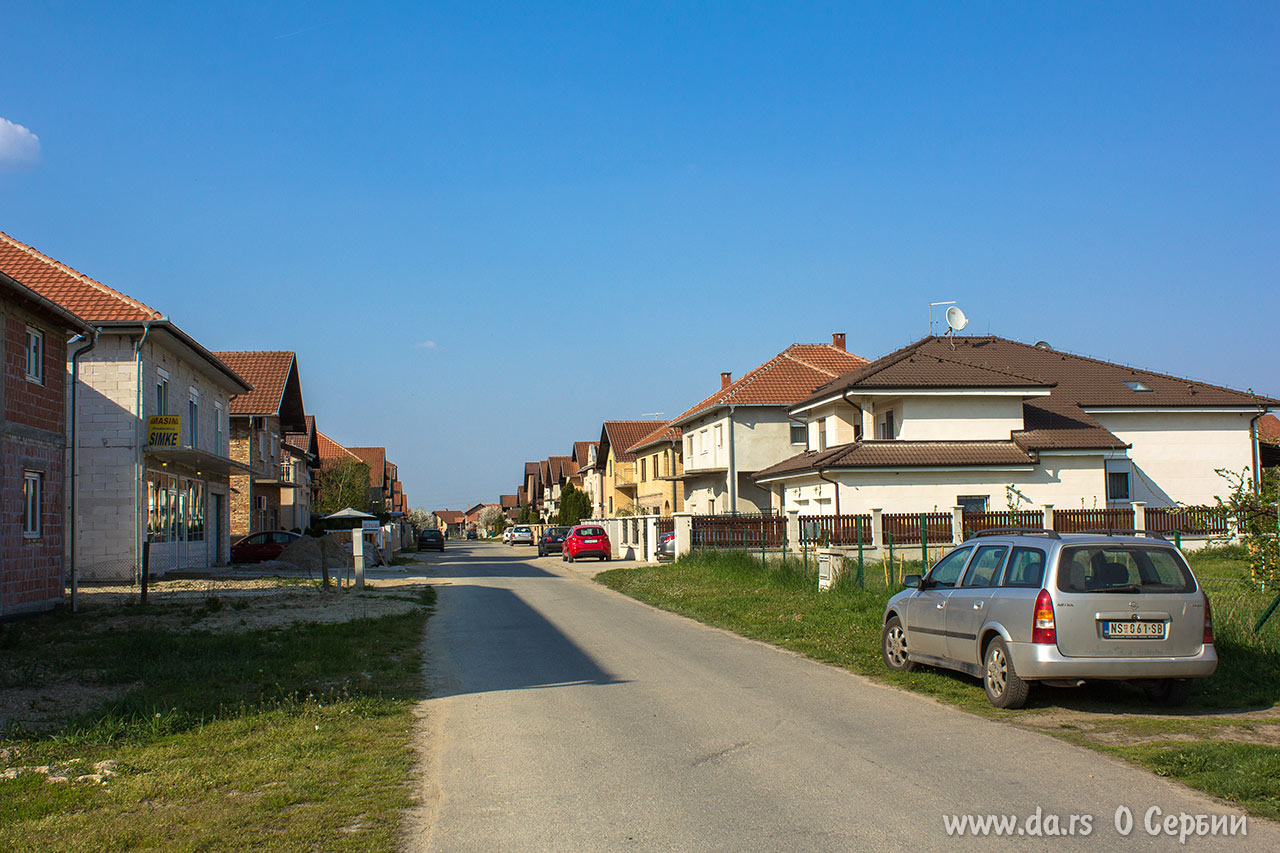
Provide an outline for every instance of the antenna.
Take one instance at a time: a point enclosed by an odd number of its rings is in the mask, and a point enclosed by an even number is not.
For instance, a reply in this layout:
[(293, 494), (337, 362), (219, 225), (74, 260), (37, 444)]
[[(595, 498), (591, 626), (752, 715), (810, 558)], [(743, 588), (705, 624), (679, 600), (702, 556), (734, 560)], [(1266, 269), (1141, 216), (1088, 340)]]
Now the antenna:
[(958, 306), (953, 304), (946, 310), (945, 319), (949, 328), (946, 334), (951, 339), (950, 343), (953, 350), (955, 349), (954, 338), (955, 333), (964, 329), (968, 323), (968, 319), (963, 312)]
[(655, 417), (664, 416), (665, 412), (658, 411), (660, 412), (641, 413), (641, 417)]
[(943, 305), (951, 306), (956, 305), (955, 301), (946, 301), (942, 302), (935, 302), (929, 303), (929, 335), (932, 336), (934, 332), (934, 322), (932, 312), (934, 307), (945, 306)]

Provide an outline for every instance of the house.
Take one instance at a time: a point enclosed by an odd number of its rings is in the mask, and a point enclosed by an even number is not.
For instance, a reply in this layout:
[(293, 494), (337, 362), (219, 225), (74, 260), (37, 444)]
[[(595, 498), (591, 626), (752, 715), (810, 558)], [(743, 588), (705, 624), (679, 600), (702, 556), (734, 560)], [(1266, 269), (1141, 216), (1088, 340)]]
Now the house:
[(788, 458), (805, 446), (804, 427), (789, 417), (787, 409), (833, 379), (866, 364), (866, 359), (846, 351), (845, 334), (835, 333), (830, 344), (794, 344), (734, 382), (730, 373), (721, 373), (721, 388), (670, 422), (683, 433), (683, 499), (689, 511), (697, 514), (770, 512), (772, 508), (772, 494), (752, 479), (754, 474)]
[(438, 510), (433, 513), (436, 519), (437, 526), (446, 537), (461, 537), (465, 529), (465, 513), (461, 511), (445, 510)]
[(627, 450), (659, 428), (667, 426), (666, 422), (655, 420), (604, 421), (597, 449), (597, 467), (601, 468), (600, 481), (601, 517), (613, 517), (619, 514), (630, 515), (638, 513), (637, 490), (637, 457)]
[(511, 521), (515, 520), (518, 514), (520, 508), (518, 495), (514, 494), (508, 495), (501, 495), (499, 505), (507, 519)]
[[(0, 271), (92, 325), (98, 332), (96, 345), (77, 359), (64, 362), (78, 377), (71, 392), (75, 421), (74, 471), (76, 487), (73, 527), (75, 572), (83, 579), (132, 580), (138, 576), (146, 547), (152, 572), (159, 576), (169, 569), (225, 564), (229, 553), (229, 477), (247, 469), (230, 458), (228, 416), (231, 397), (249, 392), (252, 386), (221, 360), (158, 311), (47, 256), (9, 236), (0, 233)], [(46, 337), (42, 342), (46, 349), (54, 344)], [(62, 382), (47, 374), (46, 382)]]
[(573, 459), (578, 468), (578, 477), (580, 481), (574, 485), (587, 493), (592, 509), (592, 518), (603, 518), (603, 500), (602, 471), (597, 465), (598, 441), (578, 441), (574, 443)]
[(1259, 451), (1258, 469), (1280, 467), (1280, 420), (1274, 414), (1268, 414), (1257, 421), (1256, 429)]
[(357, 456), (369, 466), (370, 476), (370, 502), (375, 508), (390, 512), (403, 512), (406, 505), (398, 475), (398, 466), (388, 460), (385, 447), (376, 446), (362, 447), (351, 446), (347, 449)]
[(806, 514), (864, 513), (878, 507), (900, 512), (1006, 509), (1124, 507), (1139, 501), (1153, 507), (1209, 504), (1228, 487), (1217, 469), (1242, 471), (1253, 464), (1252, 423), (1278, 400), (1054, 350), (1044, 342), (1033, 346), (998, 337), (935, 337), (931, 335), (826, 384), (789, 411), (806, 422), (805, 450), (756, 474), (757, 484), (774, 492), (774, 507)]
[(544, 495), (544, 511), (547, 516), (551, 516), (559, 511), (564, 487), (578, 474), (577, 467), (570, 456), (551, 456), (547, 461), (548, 478)]
[(523, 504), (531, 507), (535, 513), (540, 512), (543, 499), (543, 485), (541, 464), (537, 462), (525, 462), (525, 469), (524, 485), (525, 491)]
[[(73, 334), (85, 337), (72, 352), (88, 347), (94, 333), (87, 323), (9, 275), (0, 271), (0, 316), (3, 322), (0, 351), (4, 374), (0, 394), (0, 489), (6, 510), (0, 524), (0, 618), (20, 613), (51, 609), (64, 599), (64, 553), (67, 525), (64, 457), (67, 444), (67, 388), (68, 338)], [(7, 262), (9, 254), (0, 247), (0, 268), (23, 274)]]
[(305, 419), (306, 428), (304, 432), (286, 432), (283, 441), (283, 456), (282, 465), (286, 467), (284, 481), (289, 484), (281, 488), (281, 525), (287, 530), (305, 530), (311, 526), (313, 508), (318, 497), (318, 477), (320, 469), (319, 438), (314, 416), (307, 415)]
[(683, 512), (684, 500), (681, 479), (683, 472), (681, 431), (679, 427), (664, 425), (646, 436), (627, 450), (637, 458), (637, 501), (641, 513), (668, 516), (675, 512)]
[(255, 531), (280, 529), (286, 520), (303, 529), (298, 522), (302, 510), (310, 511), (309, 499), (303, 508), (286, 502), (302, 499), (305, 482), (294, 455), (284, 447), (285, 434), (306, 433), (307, 425), (296, 356), (292, 351), (224, 351), (215, 354), (253, 385), (253, 390), (234, 397), (230, 403), (231, 457), (249, 468), (251, 473), (231, 477), (231, 527), (233, 536), (243, 536)]

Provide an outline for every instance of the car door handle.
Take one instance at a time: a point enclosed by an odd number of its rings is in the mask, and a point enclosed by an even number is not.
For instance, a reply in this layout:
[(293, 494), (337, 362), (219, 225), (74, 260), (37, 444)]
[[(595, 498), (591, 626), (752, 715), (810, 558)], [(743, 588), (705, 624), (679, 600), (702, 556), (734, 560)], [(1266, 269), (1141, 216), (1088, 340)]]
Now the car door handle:
[(937, 609), (943, 609), (945, 606), (945, 601), (940, 601), (935, 604)]
[(973, 609), (977, 610), (982, 608), (984, 603), (981, 601), (976, 601), (973, 605)]

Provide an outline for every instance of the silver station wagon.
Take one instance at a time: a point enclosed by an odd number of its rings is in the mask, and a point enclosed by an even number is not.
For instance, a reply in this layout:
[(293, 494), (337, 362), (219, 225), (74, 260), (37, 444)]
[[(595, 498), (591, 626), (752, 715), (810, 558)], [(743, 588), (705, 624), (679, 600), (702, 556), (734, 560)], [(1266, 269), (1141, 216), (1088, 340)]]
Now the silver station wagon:
[(1141, 684), (1152, 699), (1176, 706), (1188, 700), (1192, 679), (1210, 676), (1217, 667), (1209, 602), (1179, 550), (1162, 538), (1130, 535), (1061, 534), (1051, 531), (998, 529), (981, 532), (943, 556), (924, 577), (906, 576), (903, 590), (889, 600), (883, 617), (882, 652), (887, 667), (904, 672), (923, 664), (953, 669), (981, 678), (990, 702), (1001, 708), (1024, 706), (1033, 682), (1056, 686), (1078, 686), (1088, 680), (1130, 680)]

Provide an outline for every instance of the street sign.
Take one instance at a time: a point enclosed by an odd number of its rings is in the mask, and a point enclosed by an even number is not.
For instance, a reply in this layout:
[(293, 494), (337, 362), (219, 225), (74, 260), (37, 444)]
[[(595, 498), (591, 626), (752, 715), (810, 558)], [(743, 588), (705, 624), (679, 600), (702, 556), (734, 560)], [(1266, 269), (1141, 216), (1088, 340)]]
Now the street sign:
[(147, 447), (180, 447), (181, 416), (177, 415), (148, 416), (147, 423)]

